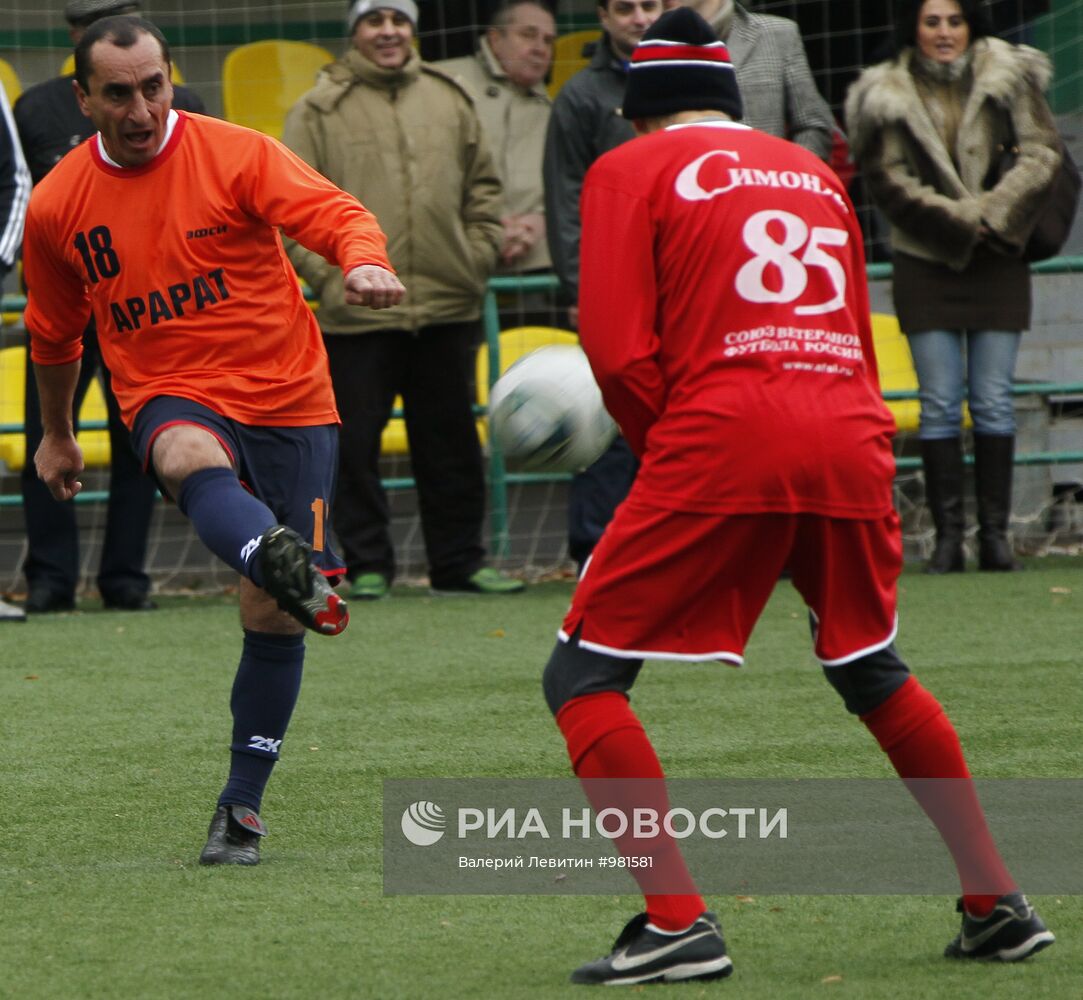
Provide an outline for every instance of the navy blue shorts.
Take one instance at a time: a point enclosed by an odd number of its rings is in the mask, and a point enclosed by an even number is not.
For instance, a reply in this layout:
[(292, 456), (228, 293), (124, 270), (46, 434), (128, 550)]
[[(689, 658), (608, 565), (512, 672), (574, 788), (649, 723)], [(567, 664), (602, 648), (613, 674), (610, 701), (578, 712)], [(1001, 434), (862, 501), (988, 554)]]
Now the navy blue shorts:
[[(328, 577), (340, 576), (346, 571), (343, 562), (330, 546), (331, 506), (338, 463), (338, 427), (333, 424), (297, 427), (253, 426), (235, 422), (192, 400), (164, 395), (151, 400), (137, 414), (132, 433), (133, 444), (147, 472), (156, 478), (151, 460), (151, 449), (158, 434), (172, 425), (195, 424), (208, 430), (220, 442), (242, 484), (271, 510), (279, 523), (289, 526), (313, 546), (313, 563)], [(169, 495), (159, 481), (163, 495)]]

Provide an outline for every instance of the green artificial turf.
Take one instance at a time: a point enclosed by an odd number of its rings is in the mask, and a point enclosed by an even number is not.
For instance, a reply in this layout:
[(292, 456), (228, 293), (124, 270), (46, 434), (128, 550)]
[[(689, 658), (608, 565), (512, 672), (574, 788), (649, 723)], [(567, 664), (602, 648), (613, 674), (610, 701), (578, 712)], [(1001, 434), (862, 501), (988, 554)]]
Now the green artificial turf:
[[(504, 598), (432, 598), (420, 590), (396, 590), (390, 600), (353, 606), (351, 629), (339, 639), (310, 638), (304, 690), (262, 811), (271, 831), (256, 869), (202, 869), (195, 862), (228, 761), (228, 697), (240, 644), (236, 607), (230, 598), (166, 598), (152, 615), (104, 612), (90, 602), (78, 613), (0, 625), (0, 834), (0, 996), (16, 998), (409, 998), (582, 996), (584, 988), (566, 985), (571, 968), (604, 952), (640, 903), (630, 883), (628, 896), (382, 896), (381, 779), (415, 777), (565, 777), (565, 749), (541, 699), (539, 677), (570, 594), (570, 585), (553, 582)], [(973, 773), (981, 778), (1081, 776), (1079, 647), (1083, 624), (1083, 563), (1035, 559), (1024, 574), (902, 578), (899, 650), (956, 721)], [(1083, 898), (1042, 896), (1034, 900), (1059, 939), (1055, 947), (1019, 966), (958, 965), (939, 956), (958, 926), (951, 896), (708, 897), (721, 918), (737, 971), (722, 983), (646, 988), (664, 995), (747, 998), (984, 998), (1000, 994), (1059, 1000), (1083, 993)], [(804, 610), (790, 587), (781, 585), (765, 612), (740, 670), (705, 664), (648, 664), (637, 685), (634, 701), (672, 777), (887, 777), (892, 771), (863, 726), (848, 717), (811, 656)]]

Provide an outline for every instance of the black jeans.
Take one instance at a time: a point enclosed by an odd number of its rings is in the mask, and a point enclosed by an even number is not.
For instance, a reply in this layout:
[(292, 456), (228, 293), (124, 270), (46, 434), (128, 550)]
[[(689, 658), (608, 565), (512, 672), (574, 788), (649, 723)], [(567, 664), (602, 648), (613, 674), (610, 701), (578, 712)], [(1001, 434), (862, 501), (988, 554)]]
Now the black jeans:
[[(105, 599), (149, 592), (150, 582), (144, 566), (156, 489), (154, 481), (143, 473), (140, 460), (133, 450), (129, 431), (122, 422), (108, 372), (101, 359), (93, 322), (84, 333), (84, 349), (73, 409), (77, 415), (92, 380), (99, 371), (107, 410), (111, 451), (110, 492), (97, 586)], [(29, 588), (44, 587), (60, 597), (74, 596), (79, 576), (79, 539), (75, 503), (56, 501), (36, 474), (33, 457), (43, 437), (38, 391), (32, 367), (28, 357), (24, 419), (27, 457), (20, 477), (28, 544), (24, 570)]]
[(438, 587), (458, 582), (481, 568), (486, 554), (481, 542), (485, 505), (485, 485), (483, 459), (472, 408), (476, 399), (475, 378), (476, 353), (481, 339), (480, 322), (431, 325), (418, 331), (391, 330), (325, 337), (338, 409), (341, 417), (339, 475), (334, 504), (334, 525), (350, 580), (366, 572), (378, 572), (393, 580), (395, 571), (388, 502), (379, 475), (380, 442), (397, 394), (401, 395), (431, 583)]

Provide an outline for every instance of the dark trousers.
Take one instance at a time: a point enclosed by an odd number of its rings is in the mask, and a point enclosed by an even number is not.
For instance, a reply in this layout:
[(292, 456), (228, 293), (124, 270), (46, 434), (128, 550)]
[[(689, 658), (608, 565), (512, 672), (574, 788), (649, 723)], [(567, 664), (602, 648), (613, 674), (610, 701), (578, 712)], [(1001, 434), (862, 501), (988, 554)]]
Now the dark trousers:
[[(111, 449), (110, 490), (100, 566), (96, 582), (104, 598), (149, 592), (150, 580), (144, 569), (148, 536), (157, 485), (144, 474), (112, 392), (110, 376), (101, 359), (96, 332), (92, 323), (84, 333), (84, 350), (73, 409), (77, 416), (92, 379), (100, 372), (107, 413)], [(30, 588), (42, 587), (62, 597), (74, 596), (79, 577), (79, 540), (75, 504), (56, 501), (36, 474), (33, 458), (43, 436), (39, 397), (31, 363), (28, 358), (25, 397), (26, 460), (20, 477), (28, 547), (23, 569)]]
[(568, 511), (568, 539), (569, 555), (581, 567), (599, 540), (618, 506), (626, 497), (638, 471), (638, 462), (624, 438), (618, 435), (605, 453), (589, 467), (573, 477), (569, 488)]
[(474, 417), (476, 352), (482, 335), (479, 322), (432, 325), (415, 332), (396, 330), (325, 336), (337, 404), (341, 418), (339, 475), (334, 504), (334, 524), (350, 580), (363, 573), (378, 572), (393, 580), (395, 571), (388, 502), (379, 475), (380, 436), (389, 420), (396, 394), (401, 395), (431, 583), (437, 587), (462, 580), (480, 568), (486, 556), (481, 541), (485, 503), (484, 465)]

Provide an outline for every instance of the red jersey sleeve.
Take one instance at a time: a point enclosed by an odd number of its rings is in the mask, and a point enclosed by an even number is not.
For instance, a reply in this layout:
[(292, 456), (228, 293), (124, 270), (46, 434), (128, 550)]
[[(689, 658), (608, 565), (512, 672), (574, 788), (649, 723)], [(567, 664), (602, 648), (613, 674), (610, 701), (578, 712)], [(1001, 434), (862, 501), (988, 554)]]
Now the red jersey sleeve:
[(78, 360), (82, 354), (82, 336), (91, 314), (91, 307), (84, 276), (74, 272), (61, 253), (57, 235), (51, 233), (47, 222), (39, 215), (32, 197), (27, 214), (23, 244), (24, 275), (28, 289), (49, 291), (30, 296), (23, 320), (31, 334), (31, 356), (35, 363), (52, 365), (65, 364)]
[(592, 169), (586, 177), (581, 205), (582, 232), (580, 254), (579, 322), (581, 343), (589, 359), (608, 410), (637, 456), (644, 454), (647, 434), (665, 406), (665, 384), (657, 359), (659, 341), (655, 324), (658, 296), (653, 255), (654, 235), (649, 206), (643, 198), (626, 192), (601, 171)]

